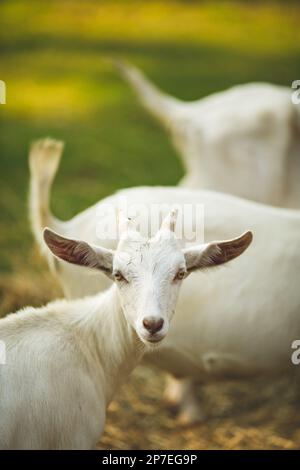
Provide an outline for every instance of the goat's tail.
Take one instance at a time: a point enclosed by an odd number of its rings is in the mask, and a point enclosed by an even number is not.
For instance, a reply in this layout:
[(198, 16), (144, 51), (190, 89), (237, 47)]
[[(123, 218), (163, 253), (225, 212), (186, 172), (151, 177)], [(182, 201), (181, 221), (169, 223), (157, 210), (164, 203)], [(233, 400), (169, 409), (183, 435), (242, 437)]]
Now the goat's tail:
[(122, 77), (129, 83), (136, 93), (144, 107), (164, 125), (165, 127), (170, 128), (177, 114), (178, 109), (184, 104), (179, 100), (162, 92), (138, 69), (132, 65), (125, 62), (119, 59), (118, 60), (114, 59), (113, 63), (116, 68)]
[(29, 154), (30, 180), (29, 207), (29, 215), (33, 234), (41, 250), (44, 251), (45, 247), (42, 234), (45, 226), (55, 228), (57, 220), (51, 213), (49, 205), (50, 193), (51, 188), (60, 160), (64, 146), (63, 142), (54, 140), (49, 138), (46, 138), (32, 143)]

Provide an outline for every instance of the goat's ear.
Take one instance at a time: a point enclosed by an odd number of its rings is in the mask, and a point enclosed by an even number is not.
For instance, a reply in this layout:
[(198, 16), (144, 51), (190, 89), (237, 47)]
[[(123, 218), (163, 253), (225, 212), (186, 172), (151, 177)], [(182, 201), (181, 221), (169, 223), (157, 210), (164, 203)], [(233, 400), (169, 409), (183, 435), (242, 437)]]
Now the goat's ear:
[(66, 238), (61, 236), (47, 228), (43, 232), (44, 239), (51, 252), (57, 257), (69, 263), (87, 267), (100, 270), (109, 276), (112, 274), (112, 269), (114, 252), (101, 247), (92, 246), (85, 242)]
[(239, 237), (231, 240), (213, 242), (206, 244), (185, 249), (184, 254), (188, 273), (193, 271), (223, 264), (241, 255), (251, 243), (253, 236), (250, 230)]

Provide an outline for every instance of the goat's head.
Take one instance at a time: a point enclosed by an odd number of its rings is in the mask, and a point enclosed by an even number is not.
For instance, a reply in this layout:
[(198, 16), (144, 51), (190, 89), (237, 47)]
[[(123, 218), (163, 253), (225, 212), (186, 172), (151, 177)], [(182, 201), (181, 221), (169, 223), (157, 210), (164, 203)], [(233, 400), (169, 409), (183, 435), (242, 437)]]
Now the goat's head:
[(131, 220), (120, 216), (121, 235), (118, 245), (115, 251), (96, 246), (92, 246), (85, 242), (64, 238), (48, 229), (44, 230), (44, 240), (54, 255), (70, 263), (100, 270), (117, 283), (120, 300), (126, 319), (135, 330), (142, 341), (147, 344), (160, 342), (167, 334), (170, 321), (174, 313), (180, 286), (182, 282), (191, 272), (222, 264), (240, 255), (250, 245), (252, 238), (252, 232), (247, 232), (238, 238), (230, 240), (204, 244), (190, 248), (182, 249), (179, 244), (174, 232), (177, 212), (172, 211), (164, 220), (160, 229), (153, 238), (145, 239), (135, 229)]

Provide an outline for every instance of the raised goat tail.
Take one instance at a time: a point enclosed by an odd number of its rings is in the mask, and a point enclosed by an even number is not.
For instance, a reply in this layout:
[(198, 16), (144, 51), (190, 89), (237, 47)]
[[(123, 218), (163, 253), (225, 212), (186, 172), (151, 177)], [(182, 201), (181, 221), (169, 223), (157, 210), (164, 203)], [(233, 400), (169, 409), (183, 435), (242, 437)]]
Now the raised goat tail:
[(46, 248), (43, 239), (43, 230), (45, 226), (53, 228), (56, 220), (51, 213), (49, 204), (51, 187), (58, 168), (64, 145), (63, 142), (48, 138), (32, 142), (29, 154), (30, 182), (29, 205), (29, 215), (33, 234), (42, 251)]
[(171, 96), (164, 93), (155, 85), (136, 67), (120, 59), (114, 59), (113, 64), (120, 74), (130, 85), (136, 93), (141, 102), (146, 109), (162, 123), (168, 129), (176, 116), (178, 109), (183, 105), (181, 101)]

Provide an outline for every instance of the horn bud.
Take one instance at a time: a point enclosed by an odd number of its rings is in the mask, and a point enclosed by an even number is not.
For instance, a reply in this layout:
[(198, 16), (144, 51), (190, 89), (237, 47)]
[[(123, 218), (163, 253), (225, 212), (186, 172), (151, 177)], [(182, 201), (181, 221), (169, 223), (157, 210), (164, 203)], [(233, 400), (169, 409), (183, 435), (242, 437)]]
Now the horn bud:
[(178, 214), (178, 209), (172, 209), (164, 219), (161, 225), (160, 231), (161, 230), (167, 230), (173, 232), (175, 232), (175, 228)]

